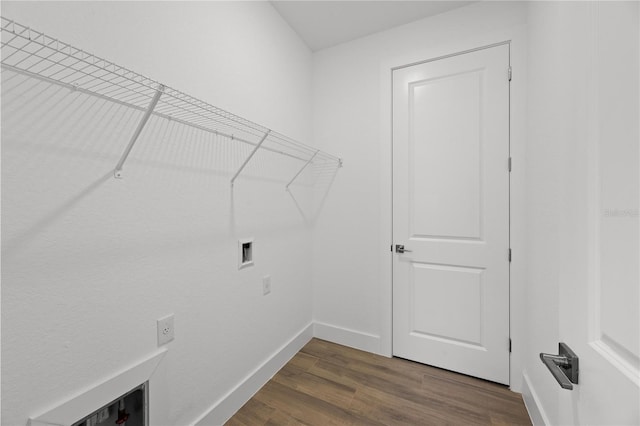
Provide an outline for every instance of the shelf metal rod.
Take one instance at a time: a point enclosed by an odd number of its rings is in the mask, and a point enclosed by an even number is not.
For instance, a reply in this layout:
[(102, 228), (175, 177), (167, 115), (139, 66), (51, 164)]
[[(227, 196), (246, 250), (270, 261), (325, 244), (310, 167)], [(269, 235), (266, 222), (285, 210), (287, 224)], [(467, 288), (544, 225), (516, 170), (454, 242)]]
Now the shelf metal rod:
[(160, 85), (156, 91), (145, 113), (134, 132), (130, 141), (118, 163), (115, 168), (114, 175), (117, 178), (122, 178), (122, 169), (125, 162), (138, 138), (151, 115), (161, 96), (165, 88), (165, 85)]
[(232, 178), (231, 181), (231, 187), (235, 186), (234, 185), (234, 182), (239, 175), (254, 155), (266, 139), (271, 131), (272, 130), (268, 130), (264, 135), (257, 145), (254, 148), (248, 157), (244, 162), (239, 169)]
[[(158, 103), (152, 109), (149, 103), (161, 86), (159, 82), (99, 57), (0, 16), (0, 30), (3, 36), (1, 46), (4, 54), (1, 61), (3, 68), (65, 87), (83, 94), (90, 95), (141, 111), (144, 117), (131, 139), (114, 172), (117, 177), (121, 176), (122, 168), (148, 120), (152, 116), (160, 117), (257, 147), (257, 142), (268, 129), (263, 126), (219, 108), (170, 87), (164, 87)], [(271, 130), (268, 143), (259, 148), (296, 159), (305, 163), (317, 150)], [(341, 166), (341, 160), (336, 156), (320, 151), (313, 160), (335, 161)]]
[(306, 168), (313, 160), (320, 151), (321, 150), (317, 150), (313, 155), (302, 167), (296, 174), (287, 184), (285, 188), (288, 192), (290, 186), (295, 180)]
[[(38, 79), (45, 82), (67, 88), (67, 89), (102, 99), (106, 101), (113, 102), (123, 106), (141, 111), (147, 111), (144, 107), (139, 106), (132, 103), (123, 101), (109, 96), (67, 83), (52, 79), (48, 77), (14, 67), (14, 66), (2, 63), (1, 67), (7, 69), (19, 74), (32, 78)], [(178, 118), (174, 115), (165, 114), (159, 111), (159, 107), (156, 107), (151, 115), (176, 122), (182, 125), (188, 126), (210, 133), (241, 142), (255, 147), (257, 143), (237, 136), (232, 134), (217, 130)], [(262, 147), (262, 149), (302, 161), (307, 161), (302, 157), (280, 150), (269, 147)], [(331, 158), (335, 158), (331, 154), (321, 153)]]

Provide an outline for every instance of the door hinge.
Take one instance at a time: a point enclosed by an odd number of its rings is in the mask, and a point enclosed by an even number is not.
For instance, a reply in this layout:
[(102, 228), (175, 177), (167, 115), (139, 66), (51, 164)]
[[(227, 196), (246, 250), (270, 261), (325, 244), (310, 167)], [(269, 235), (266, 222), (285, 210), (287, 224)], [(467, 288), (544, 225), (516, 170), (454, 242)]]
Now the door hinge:
[(509, 353), (513, 352), (512, 351), (512, 341), (510, 337), (509, 339)]
[(512, 68), (510, 65), (508, 68), (508, 81), (511, 81), (512, 79)]
[(509, 157), (508, 160), (508, 171), (511, 172), (512, 170), (512, 157)]
[(512, 250), (513, 249), (509, 248), (508, 253), (508, 261), (511, 262), (512, 260)]

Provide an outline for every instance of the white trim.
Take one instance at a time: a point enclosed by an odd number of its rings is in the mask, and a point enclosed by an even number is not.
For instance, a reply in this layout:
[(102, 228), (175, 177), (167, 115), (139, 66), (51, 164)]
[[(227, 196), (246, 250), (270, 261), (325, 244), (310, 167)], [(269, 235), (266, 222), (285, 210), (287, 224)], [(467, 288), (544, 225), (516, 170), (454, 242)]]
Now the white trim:
[(204, 426), (205, 425), (222, 425), (227, 421), (298, 352), (310, 341), (313, 336), (313, 325), (309, 324), (300, 331), (299, 333), (277, 350), (220, 399), (212, 404), (203, 414), (192, 423), (192, 425)]
[(515, 254), (514, 260), (511, 264), (510, 322), (511, 326), (511, 337), (514, 343), (510, 367), (511, 389), (517, 391), (521, 388), (522, 356), (518, 342), (524, 341), (523, 330), (521, 326), (524, 322), (524, 292), (523, 285), (525, 281), (524, 268), (524, 228), (525, 208), (524, 197), (525, 183), (523, 161), (525, 149), (526, 124), (524, 119), (526, 82), (525, 74), (526, 64), (526, 29), (523, 25), (507, 29), (475, 36), (463, 41), (454, 42), (433, 47), (407, 55), (383, 59), (380, 68), (380, 124), (379, 154), (380, 162), (380, 221), (379, 225), (380, 247), (379, 257), (380, 273), (379, 289), (381, 305), (380, 318), (381, 322), (380, 349), (378, 353), (388, 356), (392, 356), (392, 254), (390, 250), (392, 239), (392, 158), (391, 154), (392, 86), (391, 74), (393, 69), (410, 64), (508, 41), (511, 42), (511, 65), (514, 70), (514, 77), (511, 83), (511, 132), (510, 136), (512, 157), (515, 165), (511, 175), (511, 246)]
[(314, 337), (353, 348), (373, 353), (380, 354), (380, 336), (370, 334), (354, 330), (319, 322), (314, 322)]
[[(106, 379), (88, 389), (80, 391), (73, 397), (49, 409), (38, 415), (30, 417), (29, 424), (33, 426), (62, 425), (69, 425), (88, 415), (145, 382), (149, 381), (149, 407), (153, 406), (151, 402), (151, 394), (163, 395), (162, 386), (154, 386), (154, 382), (151, 380), (168, 349), (164, 348), (159, 351)], [(149, 425), (161, 423), (158, 416), (149, 409)], [(157, 397), (153, 400), (158, 401)]]
[(533, 425), (535, 426), (551, 424), (543, 408), (539, 398), (533, 387), (529, 378), (526, 372), (523, 372), (522, 377), (523, 377), (522, 394), (525, 406)]
[(380, 354), (390, 357), (392, 356), (392, 332), (393, 328), (392, 309), (392, 296), (393, 292), (392, 281), (392, 271), (393, 253), (391, 248), (393, 243), (392, 224), (392, 163), (393, 159), (392, 150), (392, 70), (397, 64), (388, 62), (382, 64), (380, 72), (380, 93), (381, 97), (380, 108), (380, 157), (379, 172), (380, 180), (379, 184), (381, 205), (379, 214), (380, 220), (379, 228), (380, 232), (380, 256), (379, 263), (380, 285)]
[(618, 370), (624, 376), (637, 386), (635, 387), (640, 387), (640, 371), (637, 366), (633, 361), (632, 355), (626, 357), (623, 351), (616, 350), (616, 343), (606, 335), (603, 335), (602, 339), (591, 342), (588, 345), (608, 362), (612, 366)]

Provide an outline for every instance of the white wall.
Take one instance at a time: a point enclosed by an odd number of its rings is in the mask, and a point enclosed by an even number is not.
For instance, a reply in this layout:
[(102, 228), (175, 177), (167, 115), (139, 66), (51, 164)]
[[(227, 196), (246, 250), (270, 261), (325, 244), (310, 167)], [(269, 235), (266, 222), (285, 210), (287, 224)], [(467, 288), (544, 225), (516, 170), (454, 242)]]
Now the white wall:
[[(125, 166), (125, 179), (115, 180), (111, 173), (141, 114), (43, 83), (32, 83), (3, 70), (2, 111), (2, 424), (23, 425), (31, 417), (156, 350), (156, 319), (175, 312), (176, 338), (163, 362), (166, 376), (167, 407), (151, 407), (167, 414), (159, 424), (185, 425), (193, 422), (277, 350), (311, 323), (311, 248), (309, 227), (283, 186), (301, 165), (286, 158), (261, 153), (237, 182), (232, 199), (228, 180), (250, 148), (152, 119)], [(22, 3), (2, 2), (3, 15), (293, 137), (307, 140), (311, 134), (311, 53), (267, 2), (114, 2)], [(255, 236), (255, 267), (237, 271), (237, 237)], [(261, 276), (272, 275), (272, 294), (262, 297)], [(300, 190), (297, 201), (304, 206), (306, 198)]]
[[(512, 152), (515, 164), (523, 164), (524, 137), (522, 133), (524, 122), (525, 47), (522, 39), (526, 20), (526, 5), (518, 2), (482, 2), (314, 53), (313, 101), (315, 142), (319, 147), (340, 153), (346, 163), (328, 196), (314, 231), (314, 318), (318, 335), (346, 344), (388, 355), (390, 351), (390, 239), (390, 158), (391, 148), (389, 135), (390, 109), (390, 68), (397, 66), (512, 39), (512, 63), (515, 77), (512, 83)], [(524, 215), (522, 208), (524, 175), (522, 166), (512, 177), (512, 186), (515, 190), (512, 205), (516, 214), (512, 246), (517, 254), (512, 265), (512, 316), (511, 327), (514, 344), (512, 365), (512, 388), (520, 389), (520, 359), (523, 348), (523, 269), (524, 249), (521, 235)]]
[(561, 32), (568, 15), (559, 13), (562, 6), (559, 2), (548, 2), (544, 4), (530, 4), (528, 12), (529, 30), (528, 66), (529, 64), (527, 126), (528, 136), (526, 164), (527, 170), (526, 204), (527, 208), (527, 232), (526, 236), (528, 261), (526, 285), (526, 324), (527, 348), (523, 362), (526, 386), (532, 387), (550, 419), (557, 419), (557, 384), (552, 380), (548, 380), (549, 373), (539, 359), (539, 353), (545, 351), (553, 353), (557, 346), (559, 329), (558, 320), (559, 301), (558, 292), (559, 221), (561, 169), (560, 146), (562, 138), (560, 125), (565, 119), (565, 106), (555, 94), (564, 93), (563, 88), (567, 83), (564, 68), (557, 65), (562, 63), (563, 49)]

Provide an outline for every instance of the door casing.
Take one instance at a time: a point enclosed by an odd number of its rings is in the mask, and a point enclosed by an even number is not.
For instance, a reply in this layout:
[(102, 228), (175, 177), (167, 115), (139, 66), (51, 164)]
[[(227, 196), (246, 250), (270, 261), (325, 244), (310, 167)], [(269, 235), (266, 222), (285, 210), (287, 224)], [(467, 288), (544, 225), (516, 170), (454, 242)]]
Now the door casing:
[(455, 41), (438, 46), (430, 46), (423, 50), (388, 58), (382, 61), (380, 67), (380, 94), (381, 98), (380, 121), (379, 167), (381, 171), (379, 185), (381, 193), (380, 206), (379, 238), (380, 272), (379, 289), (381, 302), (379, 348), (378, 353), (388, 357), (392, 357), (392, 253), (390, 249), (393, 242), (392, 226), (392, 73), (394, 69), (404, 67), (499, 44), (510, 43), (510, 62), (513, 69), (513, 77), (510, 90), (510, 149), (513, 160), (510, 187), (510, 237), (513, 254), (510, 271), (510, 333), (513, 344), (510, 363), (511, 389), (517, 391), (522, 388), (524, 312), (525, 303), (524, 292), (525, 273), (524, 268), (525, 251), (524, 228), (525, 206), (524, 155), (526, 127), (525, 117), (526, 61), (526, 27), (522, 25), (508, 29), (482, 34), (467, 40)]

